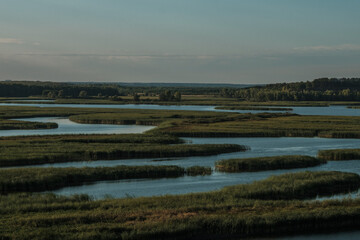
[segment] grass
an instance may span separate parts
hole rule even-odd
[[[336,149],[334,150],[320,150],[318,153],[318,158],[324,159],[327,160],[359,160],[360,158],[360,149]]]
[[[274,107],[270,107],[252,106],[218,106],[220,107],[215,107],[215,109],[232,110],[250,110],[267,111],[291,111],[294,109],[290,108],[286,108]]]
[[[84,135],[82,136],[71,135],[49,136],[11,137],[6,137],[0,138],[0,167],[33,165],[51,163],[82,161],[109,160],[123,159],[142,158],[184,157],[185,156],[207,156],[231,152],[244,151],[248,149],[246,146],[231,144],[180,144],[182,141],[174,137],[169,136],[130,134],[124,135],[101,135],[98,137]]]
[[[90,168],[88,167],[80,168],[26,168],[4,169],[0,170],[0,193],[5,194],[16,192],[34,192],[54,190],[65,187],[84,184],[98,181],[111,180],[149,178],[153,179],[158,178],[167,178],[180,177],[186,174],[190,176],[203,175],[211,174],[211,168],[201,167],[196,166],[185,169],[177,166],[117,166],[115,167],[100,167]]]
[[[291,114],[278,114],[262,113],[260,114],[244,114],[236,116],[232,116],[220,118],[202,119],[191,119],[159,125],[159,127],[149,132],[167,133],[183,137],[318,137],[341,138],[359,138],[360,134],[359,125],[360,117],[324,116],[302,116]]]
[[[85,195],[77,195],[69,197],[63,197],[50,194],[12,194],[5,196],[0,196],[0,236],[4,239],[136,239],[199,239],[238,238],[281,235],[299,233],[304,234],[327,230],[358,229],[360,213],[360,200],[327,201],[319,202],[291,200],[260,200],[272,196],[284,198],[305,198],[316,189],[324,193],[329,193],[336,189],[346,191],[355,188],[359,181],[359,175],[335,172],[321,172],[313,173],[305,172],[274,177],[252,184],[236,186],[213,192],[170,196],[116,199],[109,199],[94,201]]]
[[[0,107],[0,119],[7,119],[19,117],[60,116],[68,116],[73,121],[80,123],[132,124],[151,125],[159,126],[149,132],[154,133],[170,134],[183,137],[317,137],[340,138],[360,138],[360,131],[358,127],[359,117],[337,116],[300,116],[295,114],[281,113],[270,113],[248,114],[232,113],[189,111],[151,110],[133,109],[98,109],[76,108],[45,108],[23,107]]]
[[[227,187],[222,191],[227,191],[239,198],[247,198],[269,200],[302,199],[306,199],[313,198],[317,196],[327,196],[339,193],[345,193],[357,190],[360,186],[360,176],[354,173],[319,171],[321,172],[309,172],[289,173],[270,177],[264,180],[254,182],[250,184]]]
[[[186,171],[189,176],[206,175],[211,175],[212,172],[211,167],[194,166],[190,167],[189,166],[186,170]]]
[[[0,130],[9,130],[28,129],[53,129],[58,127],[57,123],[44,123],[38,122],[20,121],[16,120],[0,119]]]
[[[251,158],[235,159],[229,159],[223,160],[216,162],[216,170],[223,172],[247,172],[258,171],[271,170],[282,169],[303,168],[315,166],[320,165],[326,163],[326,161],[321,159],[313,158],[315,157],[296,155],[290,155],[286,156],[262,157]]]

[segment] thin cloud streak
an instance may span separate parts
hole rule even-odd
[[[328,45],[310,46],[300,47],[294,48],[294,50],[307,51],[360,51],[360,45],[352,44],[340,44],[342,45],[326,46]]]
[[[23,41],[19,39],[13,38],[0,38],[0,44],[23,44]]]

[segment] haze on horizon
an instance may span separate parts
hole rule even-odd
[[[358,12],[360,1],[354,0],[307,0],[299,1],[277,0],[270,1],[264,0],[124,0],[16,0],[10,1],[0,0],[0,79],[66,81],[174,82],[209,83],[263,83],[304,81],[322,77],[360,77],[360,16]]]

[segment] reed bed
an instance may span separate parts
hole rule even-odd
[[[68,143],[57,144],[51,143],[35,143],[27,145],[5,146],[0,146],[1,155],[0,156],[0,167],[34,165],[52,163],[83,161],[109,160],[142,158],[159,158],[174,157],[197,156],[207,156],[225,153],[241,151],[245,151],[249,148],[241,145],[231,144],[201,144],[187,145],[177,144],[173,145],[155,144],[134,144],[124,143],[120,144],[116,143],[75,143],[72,142]]]
[[[215,109],[230,110],[250,110],[267,111],[291,111],[294,109],[290,108],[271,107],[253,106],[217,106],[219,107],[215,107]]]
[[[224,191],[228,191],[232,194],[239,198],[248,198],[268,200],[293,199],[306,199],[313,198],[317,196],[327,196],[340,193],[346,193],[354,191],[360,188],[360,177],[358,174],[332,171],[326,171],[312,172],[306,171],[308,172],[290,173],[284,174],[277,176],[272,176],[264,180],[252,182],[251,184],[228,187],[224,188]]]
[[[185,169],[177,166],[118,166],[114,167],[100,167],[92,168],[88,167],[82,168],[21,168],[0,170],[0,193],[4,194],[14,192],[35,192],[53,190],[68,186],[81,185],[92,182],[108,180],[134,179],[147,178],[156,178],[177,177],[184,176],[185,172]]]
[[[323,201],[273,200],[260,200],[262,195],[254,195],[259,183],[236,186],[213,192],[170,196],[97,200],[96,202],[86,195],[77,195],[69,197],[58,196],[51,194],[11,194],[0,197],[0,235],[2,239],[135,239],[220,239],[272,236],[301,233],[314,233],[330,229],[334,231],[358,229],[360,213],[360,200],[355,199]],[[358,182],[358,177],[336,172],[322,172],[318,173],[307,173],[291,175],[287,174],[276,179],[272,178],[262,181],[261,185],[265,195],[269,196],[267,189],[283,188],[281,196],[285,197],[290,196],[303,198],[309,194],[303,190],[316,189],[322,191],[318,183],[327,189],[334,189],[340,182],[348,186]],[[246,193],[253,192],[251,196],[258,199],[243,199],[251,195],[241,193],[244,188],[248,188]],[[293,182],[298,182],[299,187],[291,188]]]
[[[333,161],[342,160],[360,160],[360,149],[336,149],[334,150],[320,150],[318,153],[318,158],[319,158],[327,160],[335,160]]]
[[[204,175],[202,176],[207,175],[211,175],[212,172],[211,167],[195,166],[191,166],[193,167],[188,167],[186,170],[187,175],[191,176]]]
[[[234,159],[227,159],[216,162],[215,167],[217,171],[226,172],[245,172],[260,171],[269,170],[284,169],[303,168],[317,166],[326,163],[326,160],[314,158],[315,157],[296,155],[287,155],[283,156],[263,157],[252,158]]]

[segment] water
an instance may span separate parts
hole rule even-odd
[[[215,109],[215,106],[188,105],[164,105],[142,104],[113,104],[115,105],[107,104],[58,104],[36,103],[0,103],[0,106],[23,106],[46,107],[60,107],[83,108],[103,108],[126,109],[143,109],[166,110],[176,110],[199,111],[205,111],[228,112],[250,113],[271,112],[276,112],[278,111],[238,110],[227,110]],[[292,113],[303,115],[318,115],[341,116],[360,116],[360,109],[351,109],[344,106],[330,106],[328,107],[290,107],[293,109]]]
[[[151,129],[155,127],[151,126],[129,125],[121,125],[99,124],[81,124],[70,121],[68,118],[50,117],[40,117],[36,118],[21,118],[16,120],[28,121],[39,122],[50,122],[58,124],[58,128],[54,129],[45,129],[23,130],[0,130],[0,136],[8,136],[31,135],[41,135],[74,134],[115,134],[138,133],[142,133]]]
[[[289,172],[310,171],[337,171],[352,172],[360,174],[360,161],[356,160],[350,161],[332,161],[316,167],[297,169],[254,172],[234,173],[226,173],[214,172],[209,176],[186,177],[165,179],[145,180],[127,180],[98,182],[93,184],[81,186],[63,188],[53,192],[64,195],[70,195],[82,193],[89,194],[97,199],[101,199],[107,195],[111,195],[114,197],[125,197],[129,195],[137,197],[142,196],[149,196],[169,194],[181,194],[195,192],[202,192],[218,190],[226,186],[239,184],[250,183],[257,180],[261,180],[273,175],[278,175]],[[299,154],[315,156],[319,150],[337,148],[354,148],[360,146],[360,139],[333,139],[311,138],[203,138],[199,139],[195,138],[185,138],[195,144],[216,143],[226,143],[245,144],[253,148],[249,151],[245,152],[230,153],[211,156],[189,157],[164,159],[164,161],[154,161],[154,158],[146,159],[115,160],[107,161],[79,162],[39,165],[42,167],[85,167],[128,165],[134,166],[143,165],[175,165],[186,167],[197,165],[214,167],[216,161],[223,159],[234,158]]]
[[[88,185],[64,188],[53,192],[65,195],[69,195],[81,193],[85,193],[97,198],[102,198],[107,195],[111,195],[115,197],[125,197],[128,195],[137,196],[148,196],[168,194],[177,194],[208,191],[221,189],[226,186],[253,182],[254,181],[264,179],[272,175],[282,174],[288,172],[295,172],[307,170],[315,171],[322,170],[335,170],[349,172],[354,172],[360,174],[360,161],[352,161],[330,162],[324,165],[303,169],[282,170],[244,173],[235,173],[231,174],[215,172],[209,176],[186,177],[166,179],[144,180],[145,179],[99,182]],[[315,138],[184,138],[190,144],[219,144],[226,143],[247,145],[251,147],[251,151],[222,154],[213,156],[208,156],[159,159],[154,158],[87,162],[75,162],[39,165],[29,167],[85,167],[128,165],[134,166],[145,165],[175,165],[186,167],[197,165],[214,167],[216,161],[223,159],[236,158],[243,158],[265,156],[288,155],[306,155],[315,156],[319,150],[328,149],[360,148],[360,139],[337,139]],[[38,135],[59,134],[124,133],[141,133],[153,128],[152,126],[124,125],[89,124],[80,124],[72,122],[66,118],[47,118],[26,118],[18,120],[45,122],[54,122],[59,125],[59,129],[29,130],[10,130],[0,131],[0,136],[30,135],[34,134]],[[178,108],[194,108],[197,106],[171,106]],[[133,105],[134,106],[147,107],[143,105]],[[160,107],[170,107],[168,106],[157,106]]]
[[[301,169],[281,170],[244,173],[232,173],[232,174],[216,172],[209,176],[184,177],[176,178],[123,180],[117,181],[103,181],[81,186],[66,187],[52,192],[62,195],[87,194],[99,199],[109,196],[120,197],[158,196],[168,194],[181,194],[195,192],[204,192],[218,190],[226,186],[248,183],[266,178],[272,175],[277,175],[289,172],[295,172],[307,170],[312,171],[327,171],[334,170],[360,174],[360,159],[351,161],[334,161],[315,167]],[[66,167],[71,166],[78,167],[91,166],[89,167],[104,166],[129,165],[175,165],[186,167],[197,165],[213,167],[216,161],[228,158],[237,158],[284,155],[306,155],[315,156],[320,149],[360,148],[360,139],[334,139],[312,138],[185,138],[191,144],[222,143],[233,143],[251,146],[251,151],[216,155],[218,156],[173,158],[167,159],[141,159],[123,160],[65,163],[41,165],[41,167]],[[116,133],[141,133],[152,128],[148,126],[79,124],[72,122],[65,118],[33,118],[31,119],[18,119],[26,121],[54,122],[59,125],[59,129],[33,130],[8,130],[0,131],[0,136],[28,135],[69,134]],[[93,105],[71,104],[66,105],[52,104],[2,104],[1,105],[36,106],[41,107],[77,107],[153,109],[180,110],[209,111],[226,111],[224,110],[215,110],[213,106],[171,106],[149,105]],[[329,107],[293,107],[295,113],[306,115],[360,116],[360,110],[347,108],[343,106],[333,106]],[[359,239],[360,231],[349,232],[292,236],[279,238],[296,240],[305,239],[314,239],[318,240],[329,239]],[[359,196],[360,190],[350,194],[341,194],[330,197],[318,198],[316,200],[334,199]],[[262,111],[235,111],[239,112],[264,112]]]
[[[197,192],[205,192],[219,190],[227,186],[250,183],[254,181],[261,180],[270,177],[270,176],[293,172],[308,171],[337,171],[352,172],[360,174],[360,161],[356,160],[357,161],[351,161],[337,162],[330,162],[326,164],[315,167],[298,169],[280,170],[255,172],[233,173],[227,173],[213,172],[212,175],[206,176],[171,178],[148,180],[144,179],[130,180],[106,181],[98,182],[88,185],[67,187],[51,192],[68,196],[76,194],[89,194],[96,199],[100,199],[110,195],[116,198],[127,197],[128,195],[136,197],[145,196],[158,196],[168,194],[181,194]],[[192,164],[197,165],[197,163]]]

